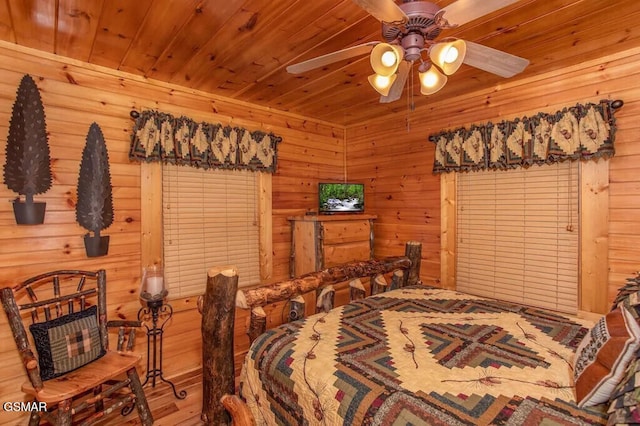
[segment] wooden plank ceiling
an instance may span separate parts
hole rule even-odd
[[[287,65],[368,41],[382,40],[379,22],[350,0],[1,0],[0,5],[0,39],[20,45],[143,76],[347,126],[368,121],[382,115],[408,110],[407,88],[400,100],[390,104],[378,104],[379,97],[366,81],[372,73],[367,55],[344,61],[298,75],[289,75],[285,69]],[[640,45],[640,2],[636,0],[520,0],[505,8],[454,29],[445,30],[439,38],[456,37],[476,42],[529,59],[531,63],[524,72],[510,79],[528,77]],[[432,101],[498,85],[505,79],[463,64],[440,92],[429,97],[420,96],[416,73],[408,79],[414,82],[415,104],[418,109]],[[435,0],[442,8],[452,0]]]

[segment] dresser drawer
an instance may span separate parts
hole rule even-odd
[[[328,222],[322,224],[323,232],[323,240],[325,245],[361,241],[370,241],[371,226],[369,220],[357,220],[355,221],[346,221]]]
[[[356,242],[350,242],[346,243],[329,245],[330,244],[325,244],[324,249],[324,268],[358,260],[365,260],[371,258],[371,250],[368,238],[366,241]]]

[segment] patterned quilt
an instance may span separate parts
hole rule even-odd
[[[254,341],[246,358],[241,378],[241,395],[248,403],[258,424],[269,425],[517,425],[541,425],[606,424],[606,406],[579,409],[575,403],[571,366],[574,351],[592,323],[537,309],[425,286],[415,286],[394,290],[269,330]]]

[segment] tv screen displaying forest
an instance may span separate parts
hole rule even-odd
[[[319,213],[335,213],[364,212],[364,185],[356,183],[319,183]]]

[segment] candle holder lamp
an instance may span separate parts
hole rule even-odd
[[[174,384],[163,377],[162,365],[163,361],[163,339],[164,327],[173,315],[173,307],[164,300],[168,293],[165,284],[162,267],[157,264],[143,269],[140,293],[140,297],[145,305],[138,311],[138,319],[145,325],[147,337],[147,368],[146,377],[142,385],[145,386],[149,381],[154,389],[158,379],[170,385],[175,397],[179,399],[185,399],[187,394],[185,390],[177,392]]]

